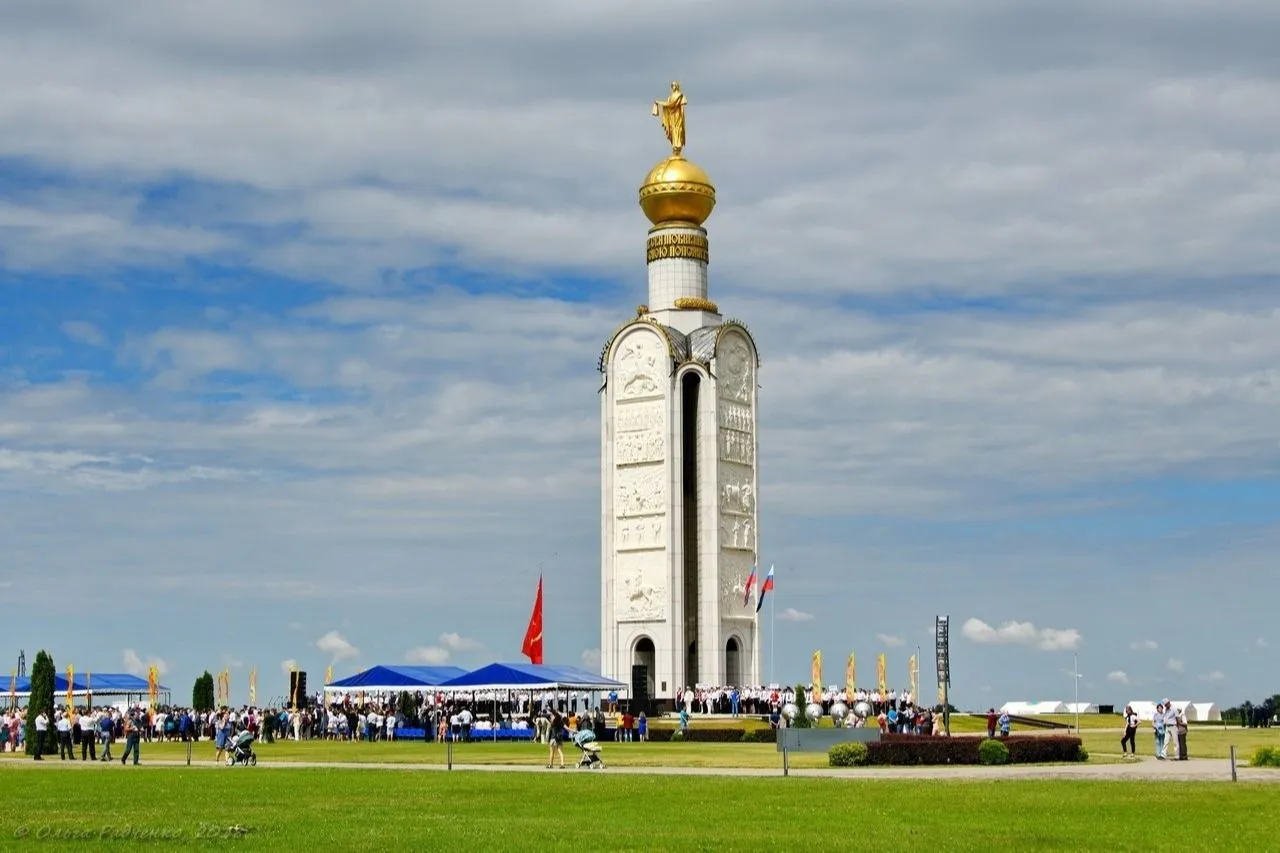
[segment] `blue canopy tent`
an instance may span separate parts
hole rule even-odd
[[[95,696],[137,696],[140,700],[149,696],[148,679],[126,673],[98,673],[90,671],[86,673],[81,672],[75,673],[72,686],[77,705],[82,703],[88,694]],[[64,702],[68,684],[65,674],[55,674],[54,683],[55,704]],[[28,699],[30,694],[31,677],[25,676],[16,679],[14,697],[18,699]],[[167,704],[169,688],[163,685],[157,685],[158,693],[166,694],[166,700],[161,704]]]
[[[379,665],[323,686],[325,693],[377,692],[412,692],[428,688],[436,688],[451,680],[464,675],[467,671],[455,666],[399,666]]]
[[[439,686],[442,690],[457,692],[492,691],[575,690],[599,691],[608,690],[625,691],[625,684],[576,667],[499,662],[491,664],[453,679]]]
[[[510,694],[516,692],[556,690],[602,691],[606,690],[623,691],[627,688],[624,683],[605,678],[577,667],[496,662],[456,678],[440,686],[441,691],[454,692],[506,692]],[[499,730],[495,727],[492,734],[495,741],[499,736]],[[494,717],[497,718],[497,700],[494,696]]]

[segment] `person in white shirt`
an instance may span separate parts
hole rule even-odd
[[[1125,732],[1121,742],[1122,756],[1136,758],[1136,734],[1139,724],[1139,718],[1131,705],[1127,705],[1124,712]]]
[[[389,713],[386,718],[385,722],[386,738],[387,741],[394,741],[397,718],[395,713]]]
[[[43,754],[46,748],[48,735],[49,719],[46,713],[42,710],[36,717],[34,722],[36,737],[34,760],[43,760]]]
[[[97,761],[96,746],[97,714],[87,710],[85,713],[80,715],[78,723],[81,741],[81,760]]]
[[[1166,699],[1164,704],[1165,708],[1164,727],[1165,725],[1165,742],[1166,748],[1175,754],[1171,757],[1176,760],[1178,757],[1177,750],[1176,731],[1178,712],[1175,706],[1170,700]]]
[[[60,760],[75,759],[71,730],[71,720],[61,711],[57,711],[55,721],[55,727],[58,733]]]

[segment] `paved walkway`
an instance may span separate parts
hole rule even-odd
[[[792,769],[789,775],[797,777],[866,780],[901,779],[972,780],[1020,779],[1132,781],[1141,782],[1161,780],[1227,782],[1232,778],[1227,759],[1196,759],[1183,762],[1143,759],[1138,761],[1105,764],[1095,763],[1064,765],[1018,765],[999,767],[974,766],[829,769]],[[608,774],[728,777],[781,777],[781,768],[633,767],[608,767]],[[258,764],[256,769],[319,768],[329,769],[419,771],[447,771],[447,766],[438,763],[422,764],[364,762],[292,762],[267,760]],[[537,765],[514,765],[492,764],[470,765],[454,764],[454,771],[483,772],[560,773]],[[8,760],[0,762],[0,767],[50,768],[85,768],[99,765],[89,762]],[[1280,770],[1237,768],[1239,781],[1280,783]],[[253,772],[248,768],[230,768],[205,760],[191,763],[192,769],[221,769],[230,772]],[[143,759],[144,767],[187,767],[185,761]],[[575,772],[571,763],[564,772]]]

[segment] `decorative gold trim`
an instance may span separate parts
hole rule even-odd
[[[715,190],[713,186],[699,182],[680,182],[663,182],[643,185],[639,191],[639,199],[642,201],[651,196],[662,194],[670,194],[688,192],[715,200]]]
[[[651,236],[661,233],[678,229],[682,232],[687,231],[694,231],[706,238],[707,234],[707,229],[699,225],[695,225],[687,222],[673,221],[656,223],[648,229],[648,234]]]
[[[664,232],[649,237],[646,246],[646,263],[667,259],[690,259],[709,264],[709,243],[705,234]]]
[[[700,297],[680,297],[674,300],[674,307],[678,309],[700,310],[714,313],[718,313],[718,306],[713,302],[707,299]]]

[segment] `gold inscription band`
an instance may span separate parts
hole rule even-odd
[[[647,242],[647,263],[665,259],[691,259],[709,263],[709,242],[705,236],[697,234],[660,234],[649,238]]]

